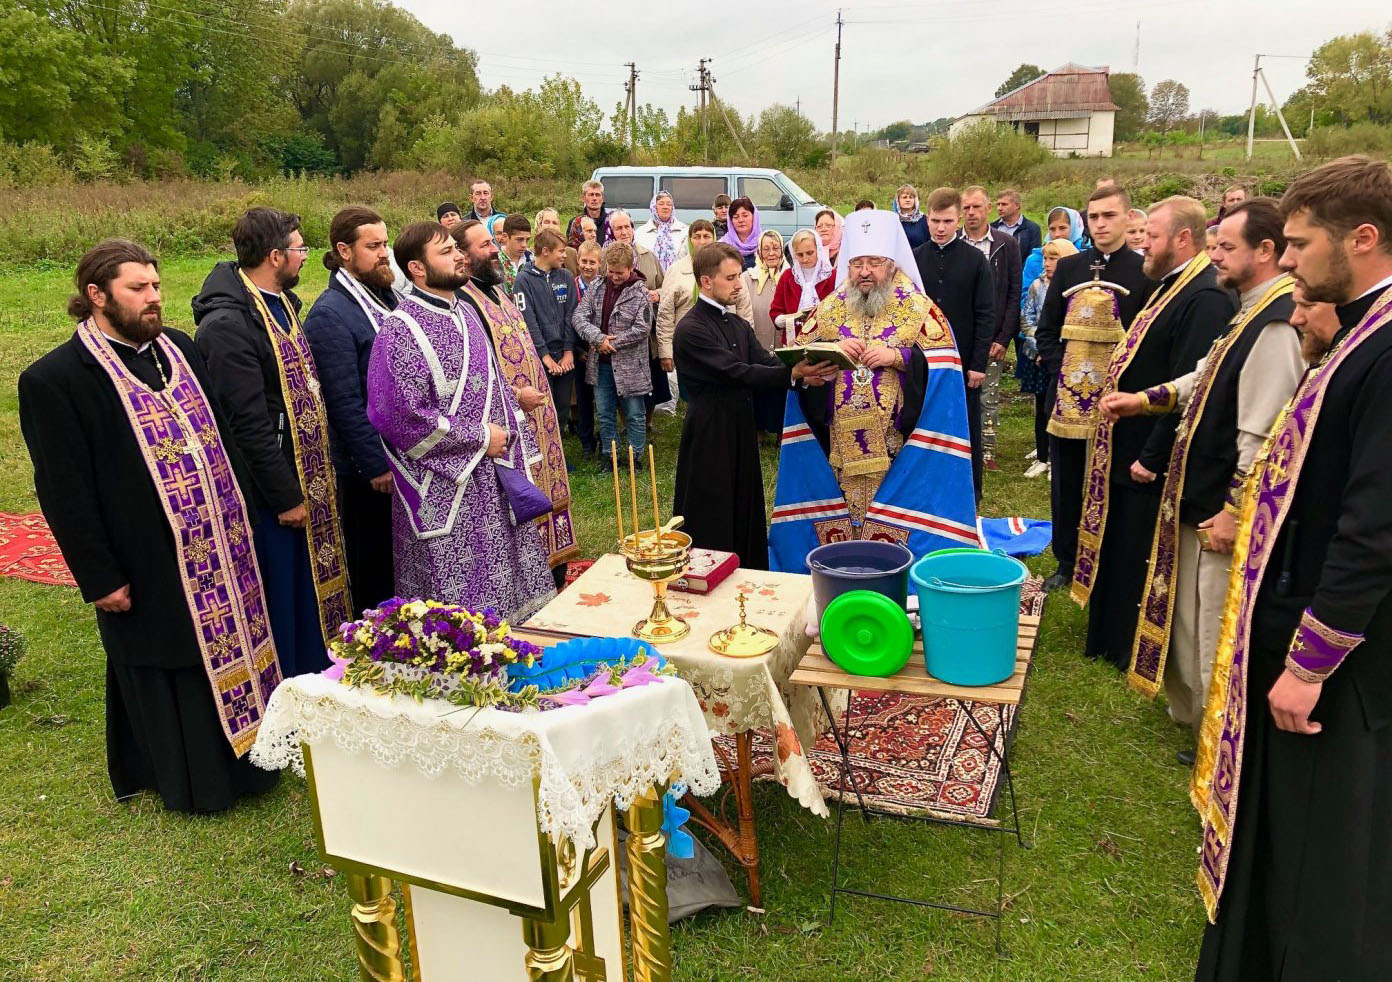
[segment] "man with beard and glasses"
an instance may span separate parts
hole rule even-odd
[[[170,810],[204,813],[229,809],[240,796],[273,788],[278,775],[257,769],[245,758],[280,674],[253,547],[250,514],[241,492],[235,455],[209,384],[209,370],[187,334],[163,328],[159,272],[155,258],[134,242],[110,238],[80,259],[68,312],[79,322],[74,336],[25,369],[18,381],[20,426],[33,462],[36,495],[84,600],[95,605],[97,625],[105,651],[107,767],[118,800],[152,789]]]
[[[309,250],[301,234],[299,217],[273,208],[256,207],[243,214],[232,231],[237,260],[216,264],[193,301],[197,345],[208,364],[211,387],[228,418],[227,437],[245,461],[251,476],[251,497],[260,519],[255,540],[276,646],[286,677],[324,670],[329,665],[325,644],[352,615],[327,414],[315,362],[297,315],[302,303],[292,291]]]
[[[338,478],[344,544],[354,613],[376,606],[394,596],[390,531],[392,478],[381,443],[366,414],[366,375],[375,336],[398,300],[392,286],[395,276],[389,259],[388,232],[380,215],[366,206],[356,205],[339,210],[330,223],[328,249],[321,260],[330,274],[328,286],[311,307],[303,325],[317,366],[329,423],[333,461]]]
[[[762,473],[754,416],[754,392],[784,392],[795,382],[818,388],[839,374],[833,364],[810,365],[805,359],[790,368],[759,343],[749,322],[727,309],[736,305],[742,288],[742,259],[736,248],[726,243],[713,243],[689,257],[699,292],[695,303],[676,325],[674,358],[686,388],[689,405],[683,426],[676,469],[673,513],[685,516],[684,528],[698,547],[736,553],[745,568],[763,569],[768,567],[768,542]]]
[[[1178,414],[1099,420],[1089,447],[1083,487],[1084,495],[1071,595],[1089,614],[1084,654],[1107,661],[1123,672],[1129,664],[1147,577],[1147,566],[1179,419]],[[1222,287],[1204,249],[1205,213],[1201,202],[1177,195],[1157,203],[1149,212],[1144,275],[1161,283],[1115,347],[1101,383],[1101,400],[1114,391],[1140,392],[1190,373],[1216,338],[1225,333],[1237,307],[1233,293]]]
[[[876,539],[903,543],[917,556],[941,547],[978,546],[967,411],[961,361],[946,316],[924,291],[897,213],[870,209],[846,219],[837,263],[837,290],[823,300],[799,330],[793,344],[837,344],[856,366],[840,372],[822,389],[799,389],[787,402],[770,540],[770,565],[777,570],[806,572],[805,555],[817,545],[850,539]]]
[[[1256,199],[1236,205],[1220,225],[1213,260],[1221,287],[1238,292],[1241,305],[1228,330],[1216,340],[1191,373],[1139,393],[1114,392],[1102,399],[1101,412],[1108,418],[1177,413],[1181,418],[1164,484],[1139,621],[1131,655],[1129,681],[1132,687],[1151,697],[1164,686],[1172,719],[1198,734],[1215,656],[1242,485],[1274,421],[1305,372],[1298,333],[1291,325],[1293,281],[1278,268],[1286,243],[1280,209],[1271,199]],[[1179,761],[1192,766],[1195,753],[1183,749]]]
[[[994,290],[990,265],[985,255],[958,234],[962,208],[962,196],[954,188],[938,188],[929,195],[927,205],[929,240],[913,251],[915,265],[924,290],[946,317],[962,363],[970,438],[973,481],[976,500],[981,498],[984,455],[982,428],[981,397],[996,327]]]
[[[1326,352],[1302,380],[1249,476],[1238,529],[1229,597],[1191,795],[1204,826],[1198,880],[1211,923],[1204,936],[1196,977],[1203,982],[1250,980],[1380,980],[1392,977],[1392,858],[1387,831],[1392,825],[1392,677],[1392,468],[1387,465],[1392,439],[1392,170],[1385,161],[1349,156],[1320,166],[1291,182],[1282,200],[1287,246],[1280,263],[1296,280],[1303,304],[1333,303],[1339,320]]]
[[[381,435],[394,476],[393,533],[396,583],[399,595],[498,610],[501,617],[520,623],[543,606],[556,593],[536,519],[548,511],[550,502],[527,478],[528,461],[535,458],[536,447],[480,319],[457,293],[469,280],[457,242],[439,223],[423,222],[407,226],[396,239],[393,253],[411,284],[375,339],[368,375],[368,417]]]

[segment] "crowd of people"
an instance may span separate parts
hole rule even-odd
[[[282,678],[327,668],[326,645],[357,612],[401,595],[490,608],[518,623],[549,602],[577,551],[564,437],[573,433],[591,466],[643,465],[653,408],[685,400],[673,503],[697,547],[735,552],[744,567],[803,571],[810,548],[855,537],[902,542],[917,555],[942,546],[975,545],[984,473],[1001,470],[997,438],[1001,386],[1012,350],[1020,389],[1034,398],[1035,445],[1025,477],[1049,476],[1056,568],[1045,583],[1089,608],[1084,654],[1116,665],[1142,693],[1166,692],[1170,716],[1193,731],[1191,795],[1205,825],[1199,882],[1211,916],[1199,978],[1386,978],[1392,859],[1383,845],[1392,810],[1392,681],[1384,650],[1392,641],[1392,470],[1385,465],[1392,396],[1392,170],[1360,156],[1328,163],[1295,180],[1279,202],[1230,188],[1216,220],[1194,199],[1175,195],[1140,211],[1117,182],[1101,179],[1080,211],[1061,204],[1031,222],[1014,190],[897,187],[886,210],[866,200],[846,217],[826,208],[785,243],[748,198],[717,197],[709,219],[678,221],[670,193],[658,192],[642,225],[586,181],[578,213],[501,214],[486,180],[470,185],[470,211],[446,201],[430,219],[392,230],[373,209],[353,204],[334,215],[322,259],[330,283],[306,312],[294,291],[310,251],[297,216],[267,206],[249,209],[231,231],[237,257],[214,266],[193,302],[194,336],[165,326],[157,259],[140,244],[117,238],[96,244],[77,264],[73,337],[25,370],[19,381],[20,417],[41,505],[99,628],[107,657],[108,766],[117,797],[154,789],[171,810],[217,812],[274,783],[244,759],[271,693]],[[782,439],[771,523],[766,516],[759,434]]]

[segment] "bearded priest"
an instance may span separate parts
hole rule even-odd
[[[240,465],[212,396],[205,363],[188,335],[163,328],[160,277],[154,256],[133,242],[111,238],[97,245],[79,260],[69,312],[79,322],[74,336],[23,371],[18,382],[20,426],[33,463],[38,501],[86,602],[93,604],[106,659],[107,768],[117,799],[156,790],[169,810],[202,813],[228,810],[241,795],[263,792],[275,785],[277,774],[256,769],[245,757],[281,676],[253,544],[249,511],[233,464]]]
[[[900,220],[893,212],[865,209],[845,223],[837,270],[837,289],[822,301],[797,335],[794,344],[837,343],[856,363],[823,388],[801,389],[788,397],[770,541],[771,565],[776,570],[806,572],[805,555],[818,545],[851,539],[875,539],[903,543],[916,555],[947,546],[978,546],[965,391],[961,363],[951,329],[938,306],[926,296]]]

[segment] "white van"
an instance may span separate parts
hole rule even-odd
[[[781,233],[786,241],[797,229],[812,227],[816,213],[824,207],[780,170],[767,168],[715,167],[661,167],[618,166],[597,168],[591,177],[604,185],[606,209],[622,208],[632,216],[636,227],[648,220],[651,201],[659,190],[672,193],[678,219],[688,224],[698,218],[712,219],[712,201],[722,192],[733,198],[748,196],[758,210],[762,229],[773,229]]]

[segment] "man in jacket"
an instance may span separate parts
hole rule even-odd
[[[567,246],[558,232],[546,228],[536,235],[534,259],[519,270],[514,285],[513,301],[525,319],[533,343],[546,371],[559,426],[563,433],[567,427],[574,376],[575,333],[571,321],[578,302],[573,277],[562,266]]]
[[[1042,245],[1042,232],[1040,226],[1023,215],[1020,192],[1013,189],[1006,189],[997,194],[996,205],[998,217],[992,226],[1014,237],[1021,257],[1026,257],[1036,248]]]
[[[352,617],[327,422],[317,369],[298,320],[300,300],[293,292],[307,253],[298,216],[259,206],[242,215],[232,233],[238,259],[215,265],[192,304],[197,329],[195,343],[208,365],[210,391],[229,419],[225,437],[241,455],[251,475],[251,506],[259,512],[255,541],[275,643],[285,678],[328,668],[325,641]]]
[[[303,327],[320,374],[322,392],[328,417],[334,465],[338,477],[341,515],[354,612],[377,606],[395,595],[391,543],[391,505],[392,477],[380,438],[366,416],[366,377],[374,341],[387,315],[395,308],[398,297],[391,287],[394,275],[388,256],[388,233],[381,216],[368,207],[356,205],[343,208],[330,223],[330,249],[323,254],[323,264],[330,272],[329,284],[307,314]]]
[[[973,186],[963,191],[963,238],[986,257],[992,274],[994,322],[994,334],[989,348],[987,376],[981,388],[983,465],[986,470],[999,470],[994,455],[998,425],[999,391],[1006,349],[1019,330],[1021,279],[1021,255],[1014,237],[989,225],[990,200],[985,188]]]
[[[929,195],[927,215],[930,239],[913,252],[926,295],[935,301],[948,320],[961,362],[966,388],[966,402],[975,494],[980,501],[982,484],[981,386],[986,376],[990,346],[995,334],[993,290],[990,270],[985,256],[958,235],[963,197],[954,188],[938,188]]]

